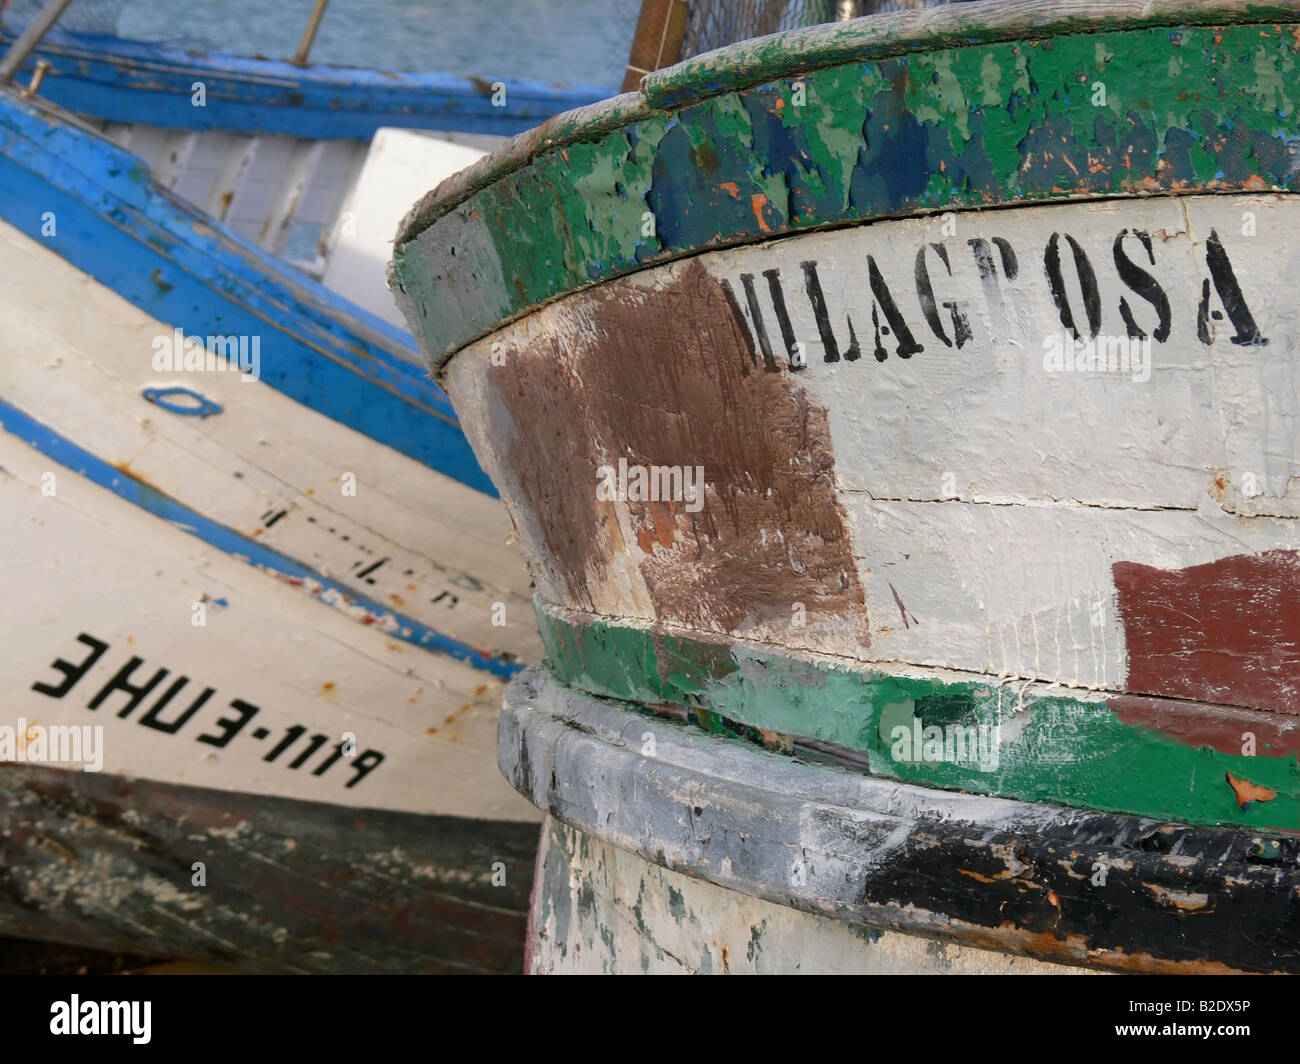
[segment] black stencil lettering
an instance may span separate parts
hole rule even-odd
[[[377,751],[369,749],[358,756],[351,766],[354,772],[354,776],[344,787],[351,788],[358,783],[375,768],[384,761],[385,755]]]
[[[801,266],[805,279],[805,290],[812,308],[822,344],[824,362],[838,362],[841,356],[837,340],[831,327],[827,306],[817,271],[816,261],[804,261]],[[861,357],[860,347],[853,328],[851,318],[846,314],[846,322],[849,334],[849,347],[844,351],[843,358],[847,361],[856,361]]]
[[[169,673],[169,669],[159,668],[148,682],[141,686],[132,686],[129,682],[130,677],[137,667],[144,663],[141,658],[133,656],[93,698],[88,704],[88,709],[97,710],[108,696],[116,691],[123,691],[130,695],[128,702],[118,713],[119,718],[126,718],[152,691]]]
[[[770,294],[790,366],[794,366],[796,341],[780,281],[778,268],[764,271],[763,275],[768,281]]]
[[[1050,292],[1059,312],[1061,322],[1068,335],[1077,340],[1080,336],[1074,315],[1069,304],[1061,263],[1059,233],[1053,233],[1048,243],[1045,255],[1045,267]],[[1095,273],[1084,250],[1073,237],[1067,234],[1066,239],[1071,248],[1076,270],[1083,296],[1089,338],[1094,338],[1099,334],[1101,323],[1101,300]]]
[[[56,699],[62,699],[72,688],[95,664],[110,646],[85,633],[77,635],[77,641],[91,648],[91,653],[79,666],[59,658],[50,664],[52,668],[64,674],[65,681],[57,687],[38,681],[33,683],[32,689]]]
[[[743,311],[729,282],[724,278],[720,283],[733,313],[734,318],[740,330],[752,365],[757,366],[757,354],[753,336]],[[741,376],[748,376],[751,367],[742,360],[741,365]]]
[[[925,349],[915,340],[900,312],[873,257],[867,255],[869,281],[874,298],[872,313],[875,346],[874,355],[878,362],[884,362],[889,355],[882,343],[882,337],[892,329],[898,345],[895,353],[901,358],[906,359]],[[882,311],[888,327],[882,324],[880,317]]]
[[[1225,250],[1216,231],[1212,230],[1207,241],[1206,258],[1211,277],[1203,282],[1197,322],[1198,339],[1208,346],[1212,341],[1209,326],[1211,314],[1209,309],[1211,280],[1235,330],[1230,340],[1235,345],[1266,345],[1269,341],[1262,336],[1248,307]]]
[[[943,326],[936,301],[926,259],[926,252],[931,249],[938,255],[950,278],[952,273],[946,248],[941,244],[931,244],[920,247],[915,262],[915,281],[923,315],[934,334],[949,348],[955,346],[959,349],[973,337],[967,316],[959,304],[954,301],[943,303],[944,308],[949,310],[953,323],[954,338],[949,337]]]
[[[220,748],[226,746],[259,711],[259,707],[237,698],[228,703],[231,707],[239,712],[240,716],[236,718],[222,717],[214,723],[222,728],[222,733],[216,736],[204,735],[197,736],[197,740]]]
[[[169,734],[175,734],[208,701],[215,692],[211,687],[207,688],[192,702],[190,706],[173,721],[162,721],[161,712],[188,682],[188,677],[182,676],[177,679],[150,709],[140,719],[138,723]]]
[[[741,274],[741,282],[746,296],[746,300],[754,325],[755,332],[758,339],[766,370],[770,372],[777,372],[778,368],[774,356],[769,336],[765,325],[754,284],[754,278],[752,274]]]
[[[1116,237],[1113,247],[1113,257],[1119,277],[1135,294],[1143,298],[1155,308],[1158,320],[1152,337],[1162,343],[1169,337],[1171,321],[1170,302],[1165,292],[1153,276],[1129,258],[1123,247],[1124,238],[1131,230],[1125,229]],[[1119,305],[1120,314],[1126,326],[1128,337],[1143,340],[1147,335],[1136,322],[1127,298],[1121,298]],[[1147,232],[1134,229],[1132,233],[1145,249],[1149,263],[1154,266],[1155,260],[1151,238]]]

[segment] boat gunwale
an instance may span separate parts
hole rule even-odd
[[[415,204],[400,223],[393,243],[397,251],[477,192],[526,167],[540,157],[597,138],[635,120],[666,115],[692,104],[750,88],[771,80],[847,64],[961,46],[968,47],[1029,38],[1085,35],[1113,30],[1153,28],[1166,25],[1264,24],[1300,18],[1300,3],[1262,3],[1257,0],[1097,0],[1097,10],[1064,14],[1056,0],[992,0],[991,9],[980,3],[976,10],[991,17],[975,19],[965,4],[866,16],[841,23],[830,23],[753,38],[696,56],[646,75],[639,90],[558,114],[539,126],[510,138],[503,146],[438,184]],[[715,78],[704,92],[692,88],[708,74]]]

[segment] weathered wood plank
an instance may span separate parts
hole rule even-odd
[[[1264,195],[1077,204],[881,223],[718,252],[642,272],[549,306],[462,351],[446,372],[475,450],[502,490],[545,601],[610,620],[808,650],[884,665],[913,665],[1286,713],[1300,712],[1299,487],[1294,410],[1300,405],[1291,301],[1293,198]],[[677,494],[637,494],[631,474],[655,470]],[[686,470],[704,483],[697,501],[684,497]]]
[[[830,655],[802,654],[764,644],[683,637],[680,631],[660,626],[612,625],[596,617],[546,607],[538,611],[550,668],[562,682],[578,690],[675,712],[710,731],[762,739],[778,748],[829,755],[859,771],[924,785],[1092,809],[1170,818],[1188,822],[1300,833],[1300,717],[1179,699],[1102,694],[1054,684],[888,664],[858,667]]]
[[[337,804],[467,816],[532,819],[537,815],[490,772],[500,680],[447,656],[428,653],[303,597],[301,592],[202,542],[0,432],[0,495],[5,513],[25,515],[0,528],[0,575],[20,608],[0,659],[0,683],[7,692],[5,729],[64,726],[101,728],[101,772]],[[354,756],[340,759],[332,751],[351,734]],[[310,745],[317,753],[300,762]]]
[[[0,322],[7,356],[0,368],[0,397],[41,424],[216,523],[336,579],[384,608],[494,655],[528,661],[538,653],[528,602],[528,576],[508,541],[510,524],[498,502],[285,396],[262,381],[236,371],[174,368],[175,330],[69,265],[49,247],[0,222],[0,273],[12,279],[0,303]],[[179,416],[146,400],[146,389],[187,388],[220,406],[220,413],[207,417]],[[251,337],[262,357],[272,359],[272,336]],[[371,623],[394,628],[380,615]]]
[[[0,931],[111,950],[205,960],[253,970],[316,972],[512,972],[522,968],[524,926],[537,838],[536,824],[422,815],[336,806],[25,765],[0,765]]]

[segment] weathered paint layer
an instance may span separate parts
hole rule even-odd
[[[1300,482],[1294,411],[1300,404],[1292,288],[1300,266],[1287,235],[1296,223],[1296,196],[1157,197],[889,221],[700,255],[562,299],[464,349],[445,372],[475,451],[503,491],[544,601],[610,619],[821,651],[887,667],[908,665],[1293,713],[1293,553],[1300,549]],[[1240,570],[1233,597],[1208,592],[1171,605],[1178,625],[1217,624],[1252,653],[1219,653],[1215,686],[1196,678],[1203,661],[1153,648],[1126,574],[1189,571],[1208,565]],[[705,485],[697,498],[602,493],[602,469],[694,470]]]
[[[1255,556],[1235,556],[1198,566],[1171,571],[1127,563],[1117,563],[1115,576],[1119,608],[1123,616],[1129,660],[1128,683],[1131,690],[1159,690],[1173,696],[1212,702],[1229,702],[1294,713],[1300,710],[1300,551],[1278,551]]]
[[[644,704],[688,707],[705,728],[726,732],[735,723],[798,739],[807,739],[866,755],[865,770],[873,775],[947,789],[1202,823],[1300,831],[1300,719],[1176,700],[1113,698],[1042,683],[909,669],[852,666],[828,657],[788,653],[762,645],[700,640],[667,630],[613,625],[543,607],[538,613],[549,664],[562,682],[596,694]],[[1272,800],[1242,802],[1227,778],[1228,773],[1274,791]]]
[[[1231,829],[1200,827],[934,790],[787,758],[723,736],[709,736],[635,706],[575,693],[537,666],[511,681],[503,707],[498,758],[509,780],[555,819],[655,864],[728,889],[727,897],[746,907],[755,898],[837,920],[1065,963],[1120,970],[1165,972],[1300,971],[1300,839]],[[594,897],[597,882],[587,877],[576,903],[591,911],[616,899]],[[538,932],[563,910],[534,910],[534,951]],[[576,942],[573,923],[552,930],[555,941]]]
[[[507,450],[495,467],[515,504],[516,524],[536,529],[549,586],[563,587],[565,600],[588,609],[614,609],[618,601],[640,602],[652,615],[672,617],[691,627],[715,631],[786,632],[791,601],[805,601],[813,633],[851,653],[867,639],[862,590],[832,476],[833,462],[825,414],[785,378],[768,372],[743,342],[743,324],[721,284],[697,263],[655,291],[603,290],[583,308],[582,342],[546,331],[525,338],[502,372],[493,374],[482,419],[475,418],[474,436],[504,442]],[[598,469],[620,466],[691,469],[706,458],[698,504],[681,497],[626,504],[597,497]],[[754,536],[757,528],[781,530],[781,535]],[[700,323],[698,329],[681,329],[682,322]]]
[[[1037,961],[1029,958],[877,929],[751,898],[740,904],[735,894],[706,881],[661,867],[550,818],[544,828],[538,860],[538,878],[531,904],[528,967],[529,974],[841,974],[909,975],[920,974],[1018,975],[1098,974],[1094,970]]]
[[[931,50],[855,62],[789,55],[787,76],[664,111],[642,113],[611,132],[600,118],[530,147],[538,154],[503,153],[504,163],[421,203],[398,237],[392,276],[400,303],[424,352],[438,365],[464,344],[541,303],[598,281],[702,250],[825,226],[922,212],[1087,197],[1177,192],[1296,188],[1291,146],[1300,130],[1287,91],[1298,43],[1286,24],[1190,26],[1175,11],[1153,12],[1163,26],[1094,32],[1083,22],[1068,36],[1038,36],[1025,26],[1023,39],[963,48],[937,37]],[[1276,13],[1241,4],[1237,18],[1263,20]]]
[[[5,221],[152,316],[189,335],[259,337],[264,353],[259,379],[297,401],[480,491],[495,493],[469,451],[446,396],[417,366],[418,356],[403,333],[230,232],[156,185],[138,159],[40,102],[5,93],[0,101],[0,212]]]

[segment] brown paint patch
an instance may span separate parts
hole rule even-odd
[[[566,586],[571,607],[595,611],[617,555],[625,555],[646,582],[658,619],[690,627],[742,635],[769,629],[788,645],[827,646],[816,622],[851,619],[854,643],[868,644],[864,596],[832,478],[834,463],[826,414],[785,371],[765,372],[748,350],[742,324],[720,284],[695,260],[665,286],[652,289],[625,282],[607,284],[582,295],[581,327],[564,336],[543,332],[508,366],[489,370],[500,404],[489,403],[489,432],[503,447],[510,492],[521,498],[539,526],[552,577]],[[630,465],[704,467],[704,508],[692,514],[681,504],[597,501],[598,467],[617,467],[620,457]],[[789,624],[794,602],[805,604],[809,624],[802,630]],[[617,519],[622,512],[636,537],[625,543]]]
[[[1107,705],[1122,723],[1157,732],[1190,747],[1209,747],[1221,753],[1236,756],[1245,754],[1243,733],[1250,732],[1255,736],[1255,757],[1300,757],[1300,722],[1236,708],[1195,705],[1184,702],[1134,696],[1115,696],[1107,699]]]
[[[1300,554],[1292,551],[1273,551],[1258,555],[1239,555],[1179,570],[1166,570],[1130,562],[1115,563],[1113,575],[1128,648],[1127,691],[1229,704],[1300,715]]]

